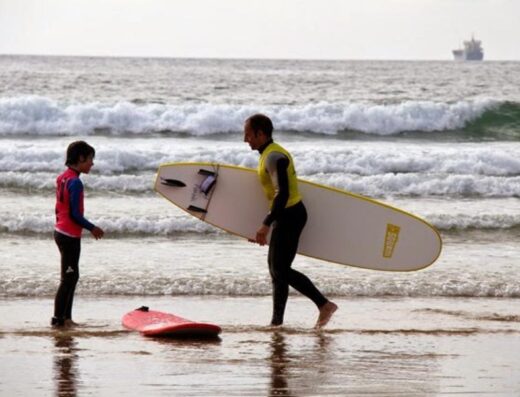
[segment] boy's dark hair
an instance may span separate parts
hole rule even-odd
[[[65,165],[70,166],[78,163],[82,156],[85,160],[89,155],[95,156],[95,149],[84,141],[76,141],[69,144],[67,149]]]
[[[268,138],[272,138],[273,126],[272,122],[270,118],[263,114],[254,114],[247,119],[251,127],[254,131],[256,136],[261,129],[264,133]]]

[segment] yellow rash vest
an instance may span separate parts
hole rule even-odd
[[[289,196],[285,208],[291,207],[301,201],[302,197],[299,192],[294,164],[292,157],[284,148],[276,143],[272,142],[262,151],[259,161],[257,170],[261,184],[265,194],[269,201],[271,207],[276,193],[277,181],[273,181],[269,172],[267,161],[271,154],[275,152],[284,155],[289,161],[287,172],[289,192]]]

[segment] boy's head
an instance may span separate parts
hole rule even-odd
[[[89,157],[93,159],[95,155],[95,149],[84,141],[77,141],[70,143],[67,149],[65,165],[70,166],[78,165],[81,162],[85,162]]]

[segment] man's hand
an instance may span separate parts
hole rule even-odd
[[[263,224],[257,231],[256,236],[256,240],[255,240],[259,245],[263,246],[267,244],[267,234],[269,233],[270,227],[266,225]]]
[[[91,233],[96,240],[101,239],[104,235],[104,231],[100,228],[96,226],[91,230]]]

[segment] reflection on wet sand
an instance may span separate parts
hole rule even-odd
[[[55,396],[66,397],[73,397],[77,396],[78,384],[78,366],[77,361],[78,357],[77,352],[77,343],[73,336],[56,334],[54,337],[54,346],[55,346],[53,367],[54,371],[55,392]]]
[[[302,335],[285,330],[276,331],[271,335],[269,362],[270,370],[269,397],[280,396],[318,395],[339,396],[352,393],[357,394],[383,394],[388,393],[398,395],[420,393],[425,396],[436,395],[439,389],[439,376],[438,360],[445,356],[436,353],[435,339],[428,341],[431,345],[425,352],[424,345],[416,349],[410,340],[400,337],[376,338],[369,337],[364,347],[356,341],[350,345],[346,334],[335,332],[319,332],[308,334],[302,339]]]
[[[327,377],[328,350],[329,338],[320,332],[316,332],[316,337],[313,343],[309,343],[308,348],[301,348],[289,349],[288,340],[292,337],[281,330],[276,330],[272,335],[270,347],[271,347],[270,361],[271,375],[269,392],[268,396],[294,396],[299,395],[302,390],[318,390]],[[290,386],[291,380],[294,386]]]
[[[271,364],[271,379],[269,393],[269,397],[274,396],[293,396],[288,386],[287,375],[287,365],[289,361],[287,357],[287,346],[285,340],[285,335],[279,331],[275,331],[272,336],[271,345],[270,366]]]

